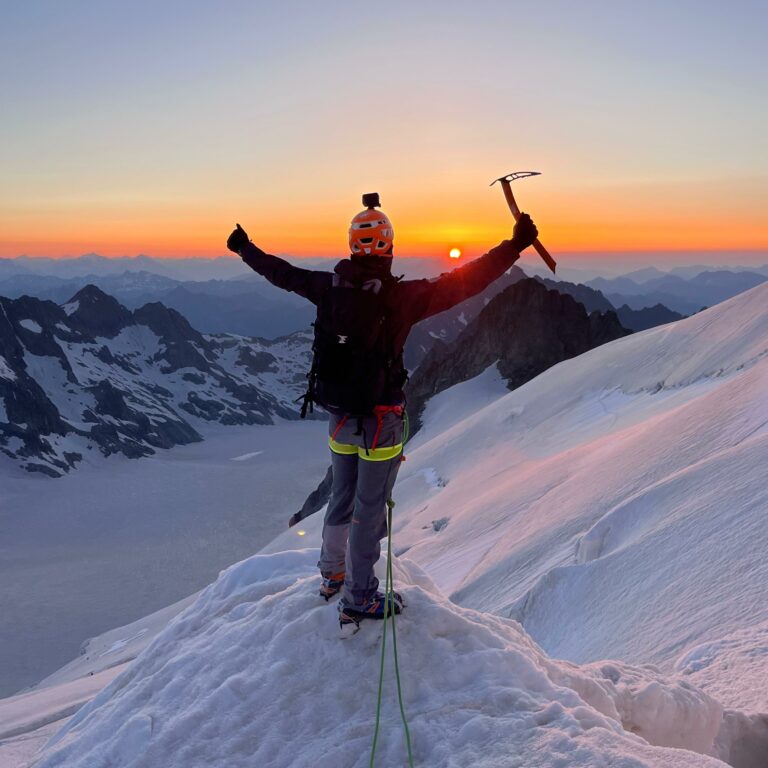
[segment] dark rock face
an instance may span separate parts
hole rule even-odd
[[[132,322],[132,316],[129,310],[120,305],[117,300],[102,291],[94,285],[87,285],[76,293],[64,306],[71,312],[69,316],[69,324],[91,337],[101,337],[112,338],[121,330]]]
[[[291,519],[295,524],[318,511],[326,504],[330,497],[333,477],[333,471],[330,465],[323,479],[314,491],[311,492],[303,504],[301,508]]]
[[[208,351],[208,346],[203,336],[193,329],[181,314],[156,302],[145,305],[133,313],[134,322],[149,327],[164,343],[164,348],[155,356],[154,360],[166,362],[161,371],[168,373],[184,368],[195,368],[201,371],[210,371],[210,365],[204,354]]]
[[[458,337],[490,301],[494,297],[511,285],[525,278],[525,274],[518,266],[514,266],[485,289],[485,290],[450,309],[416,324],[411,331],[404,349],[404,360],[406,367],[410,370],[416,369],[426,355],[437,342],[449,343]]]
[[[82,289],[63,306],[25,296],[15,300],[0,298],[0,457],[9,458],[29,471],[58,477],[81,462],[85,451],[95,447],[105,456],[117,453],[137,459],[161,449],[201,440],[203,428],[212,421],[227,425],[273,423],[273,416],[299,418],[293,401],[301,392],[312,353],[309,333],[298,333],[272,342],[238,336],[206,336],[193,329],[181,314],[158,303],[148,304],[132,313],[91,284]]]
[[[602,312],[609,312],[614,311],[614,307],[608,299],[599,291],[586,285],[554,280],[547,278],[536,277],[536,279],[548,288],[556,291],[560,293],[569,295],[582,305],[589,312],[597,311]]]
[[[267,372],[275,372],[278,370],[276,358],[272,355],[266,352],[257,352],[249,348],[241,348],[238,358],[238,363],[251,373],[255,374]]]
[[[407,391],[410,417],[414,428],[418,428],[423,408],[429,398],[449,387],[478,375],[490,365],[497,361],[499,371],[511,389],[518,387],[557,363],[576,356],[606,342],[631,333],[621,326],[614,312],[587,314],[585,308],[570,296],[547,288],[537,280],[525,279],[507,288],[488,303],[475,320],[452,344],[435,346],[419,367],[411,380]]]
[[[600,291],[583,284],[577,284],[541,278],[535,278],[544,285],[561,293],[567,293],[583,305],[588,312],[608,312],[615,311],[622,326],[632,331],[641,331],[681,319],[685,316],[674,311],[659,303],[654,306],[635,310],[626,304],[616,309]]]

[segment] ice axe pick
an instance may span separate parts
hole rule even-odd
[[[511,182],[518,179],[532,176],[541,175],[540,172],[528,171],[520,171],[507,174],[493,181],[490,186],[500,181],[506,201],[516,222],[521,216],[521,211],[515,200],[511,187]],[[537,238],[532,245],[554,274],[556,271],[556,262]]]

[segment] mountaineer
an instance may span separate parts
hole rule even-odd
[[[317,306],[313,361],[301,411],[302,419],[316,402],[330,414],[329,433],[333,477],[330,499],[325,516],[319,565],[322,581],[319,594],[327,600],[340,592],[339,611],[341,627],[368,618],[384,618],[385,599],[373,570],[381,551],[380,541],[387,533],[386,507],[403,457],[404,393],[407,372],[403,363],[403,348],[413,324],[444,311],[482,291],[515,263],[524,249],[532,244],[539,234],[531,218],[523,213],[511,237],[478,259],[432,279],[405,280],[392,275],[394,230],[387,216],[379,210],[378,193],[363,195],[365,209],[353,218],[349,228],[349,257],[339,261],[331,272],[302,269],[253,245],[239,223],[228,239],[227,247],[275,286],[298,294]],[[388,609],[399,613],[403,607],[401,596],[394,592]]]

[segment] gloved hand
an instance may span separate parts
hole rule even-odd
[[[238,223],[235,230],[232,232],[227,241],[227,248],[232,251],[240,255],[242,250],[250,241],[250,240],[247,234]]]
[[[512,242],[517,251],[521,252],[532,244],[538,238],[538,231],[533,221],[527,213],[521,213],[520,219],[516,223],[513,230]]]

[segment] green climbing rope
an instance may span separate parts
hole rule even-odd
[[[393,654],[399,706],[404,729],[407,749],[410,768],[414,768],[410,732],[405,711],[403,700],[398,658],[395,613],[393,609],[391,616],[392,624]],[[394,500],[390,499],[388,503],[388,548],[387,571],[387,595],[389,596],[393,590],[392,558],[391,557],[391,532],[392,510],[395,504]]]
[[[396,503],[390,497],[387,501],[387,557],[384,620],[382,638],[376,715],[373,740],[369,764],[369,768],[374,768],[375,756],[380,726],[384,671],[387,628],[388,618],[392,620],[392,633],[393,655],[400,712],[403,724],[408,755],[409,768],[414,768],[411,740],[403,701],[397,649],[396,627],[394,607],[390,614],[390,606],[394,606],[392,561],[392,511]],[[403,443],[407,442],[409,430],[407,411],[404,415],[404,434]]]

